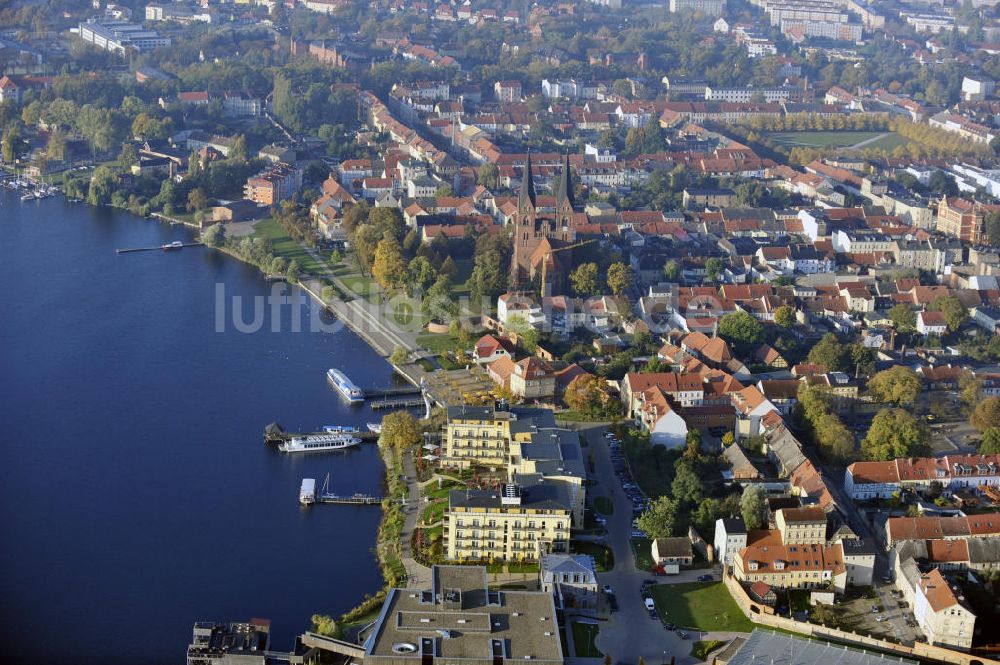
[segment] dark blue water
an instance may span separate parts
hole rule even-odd
[[[337,615],[380,586],[381,578],[372,553],[380,513],[377,507],[321,506],[301,510],[296,501],[301,477],[323,478],[329,470],[336,492],[380,491],[383,468],[373,443],[343,453],[285,456],[262,445],[262,428],[273,419],[290,428],[372,421],[369,409],[347,406],[325,382],[326,367],[341,366],[360,385],[389,385],[392,369],[352,333],[291,333],[292,307],[281,308],[280,332],[238,333],[229,320],[225,332],[216,332],[216,283],[248,302],[271,291],[255,269],[204,248],[116,255],[115,248],[150,246],[191,238],[190,231],[112,211],[52,199],[24,204],[0,190],[0,600],[0,661],[7,663],[182,663],[194,620],[271,618],[274,647],[287,650],[314,611]],[[308,306],[301,306],[302,321],[308,322]]]

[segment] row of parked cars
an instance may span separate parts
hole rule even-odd
[[[625,454],[620,441],[613,433],[609,432],[605,435],[609,442],[611,459],[614,470],[622,486],[632,505],[633,516],[637,517],[647,510],[650,504],[650,500],[639,487],[630,474],[625,458]],[[645,533],[640,530],[633,524],[632,537],[647,537]]]

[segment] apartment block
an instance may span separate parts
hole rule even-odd
[[[441,465],[448,468],[468,468],[473,465],[504,467],[510,462],[511,442],[515,439],[520,442],[530,442],[531,434],[545,428],[555,428],[555,421],[551,410],[544,409],[514,408],[505,411],[491,407],[477,407],[464,405],[448,407],[444,446]]]
[[[303,171],[285,163],[277,163],[258,174],[247,179],[244,191],[244,197],[262,206],[272,206],[290,197],[301,188]]]
[[[717,17],[723,14],[725,7],[725,0],[670,0],[670,13],[691,12],[700,12],[703,16],[710,17]]]
[[[536,561],[544,554],[569,552],[572,497],[567,483],[545,479],[530,485],[504,484],[499,489],[471,490],[454,490],[450,493],[448,511],[445,517],[447,559],[465,561],[491,560],[498,561]]]

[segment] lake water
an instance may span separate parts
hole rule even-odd
[[[115,248],[154,246],[192,238],[192,232],[112,210],[68,204],[61,197],[22,204],[16,196],[0,191],[0,426],[0,636],[4,663],[182,663],[195,620],[272,619],[272,649],[288,650],[313,613],[340,614],[383,583],[372,553],[380,513],[379,508],[325,505],[304,509],[296,504],[301,478],[331,475],[331,488],[339,493],[380,492],[383,468],[374,443],[338,454],[285,455],[262,444],[262,427],[276,419],[288,429],[312,429],[325,424],[360,424],[374,419],[368,407],[350,407],[325,382],[325,369],[339,366],[362,387],[391,384],[391,367],[346,328],[335,333],[292,332],[293,306],[281,307],[275,333],[269,317],[262,332],[239,333],[228,316],[224,332],[217,332],[216,291],[220,283],[228,296],[242,296],[250,319],[249,303],[272,290],[255,269],[202,247],[116,255]],[[308,304],[295,313],[308,329]]]

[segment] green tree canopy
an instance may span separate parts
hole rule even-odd
[[[422,438],[422,434],[418,423],[414,416],[408,411],[397,411],[383,416],[382,427],[379,439],[381,445],[390,447],[400,451],[413,447],[419,444]]]
[[[653,539],[673,536],[681,532],[683,524],[678,504],[673,498],[662,496],[654,500],[647,511],[640,515],[637,521],[639,527]]]
[[[872,397],[883,403],[890,403],[898,406],[915,404],[922,388],[922,380],[911,368],[901,365],[896,365],[874,375],[868,382],[868,390]]]
[[[844,371],[850,367],[850,348],[846,345],[842,344],[834,333],[826,333],[817,344],[810,349],[808,356],[809,362],[823,366],[828,371]]]
[[[796,308],[786,305],[782,305],[775,310],[774,315],[774,321],[777,326],[784,328],[790,328],[794,326],[796,321]]]
[[[898,303],[888,310],[888,315],[892,321],[897,331],[904,333],[913,332],[916,328],[916,315],[911,306],[904,303]]]
[[[957,297],[953,296],[942,296],[935,299],[928,305],[928,310],[941,312],[945,320],[948,329],[953,332],[958,330],[969,318],[968,310]]]
[[[761,341],[763,337],[763,325],[749,313],[740,310],[724,315],[719,324],[719,335],[728,342],[737,346],[743,351],[750,349]]]
[[[580,265],[570,273],[570,281],[576,294],[583,297],[595,295],[599,294],[599,272],[598,265],[593,262],[589,262]]]
[[[991,428],[1000,427],[1000,397],[990,396],[979,401],[976,405],[970,417],[970,423],[977,429],[983,432]]]
[[[740,502],[740,509],[747,531],[760,529],[766,526],[766,501],[765,490],[762,486],[754,484],[755,485],[749,485],[744,488]]]
[[[864,456],[870,460],[890,460],[902,457],[921,457],[930,454],[929,433],[927,425],[906,411],[896,408],[886,408],[877,413],[861,446]]]
[[[979,447],[979,454],[1000,454],[1000,427],[989,427],[983,433],[983,437]]]
[[[627,291],[632,285],[634,280],[634,274],[631,266],[621,262],[616,262],[611,264],[608,268],[606,277],[608,286],[615,295],[621,295]]]
[[[682,460],[677,464],[675,476],[671,485],[671,494],[674,499],[681,504],[695,504],[702,500],[704,493],[703,483],[698,474],[693,464],[687,460]]]

